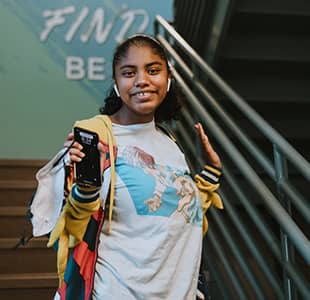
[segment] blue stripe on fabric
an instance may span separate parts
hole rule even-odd
[[[67,285],[66,292],[66,300],[86,300],[84,299],[85,289],[85,285],[83,277],[80,274],[80,269],[78,265],[74,260],[72,255],[70,255],[67,266],[65,274],[64,279]]]
[[[88,247],[91,251],[95,251],[96,241],[96,237],[98,230],[99,223],[100,222],[96,221],[92,216],[88,224],[85,235],[84,234],[83,240],[87,243]]]
[[[99,189],[97,192],[93,193],[84,193],[83,191],[79,190],[77,186],[75,184],[72,188],[72,196],[74,200],[84,203],[88,203],[94,201],[98,198],[99,193]]]

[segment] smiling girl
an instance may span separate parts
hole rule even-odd
[[[103,185],[99,188],[90,189],[74,184],[67,200],[69,208],[60,231],[57,221],[50,244],[65,233],[77,237],[76,229],[79,225],[83,233],[82,241],[76,242],[68,262],[63,257],[62,250],[59,250],[59,260],[65,261],[61,268],[65,268],[64,277],[60,271],[61,285],[55,299],[132,300],[194,300],[197,296],[197,287],[203,235],[207,231],[206,209],[212,204],[222,209],[222,203],[216,191],[219,186],[219,178],[221,174],[221,163],[219,157],[212,147],[201,125],[196,125],[208,162],[201,173],[192,178],[184,156],[175,142],[156,126],[156,123],[173,118],[180,107],[174,88],[166,54],[160,43],[152,36],[140,34],[129,38],[117,47],[113,61],[113,88],[100,111],[107,119],[114,138],[115,169],[107,163],[113,154],[107,150],[108,146],[102,139],[97,146],[102,155]],[[70,150],[68,159],[72,163],[79,163],[84,157],[81,146],[76,141]],[[68,148],[73,137],[71,133],[64,146]],[[80,212],[73,217],[72,210]],[[103,222],[104,216],[109,214],[107,221]],[[109,184],[113,179],[113,191]],[[79,219],[88,221],[82,224]],[[83,124],[93,121],[85,120]]]

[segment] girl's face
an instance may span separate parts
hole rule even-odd
[[[168,71],[166,61],[162,59],[159,55],[155,54],[153,49],[146,45],[132,45],[128,50],[127,55],[122,58],[115,66],[115,79],[123,104],[119,111],[118,111],[112,116],[112,120],[117,123],[125,125],[127,124],[144,123],[152,121],[156,110],[166,96],[168,80]]]

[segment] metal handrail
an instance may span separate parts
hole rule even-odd
[[[185,84],[181,76],[172,68],[174,77],[179,83],[181,82],[184,87],[185,94],[187,94],[192,101],[192,105],[196,107],[196,111],[202,115],[202,119],[208,119],[209,127],[212,122],[212,128],[219,140],[226,147],[224,147],[239,166],[240,169],[255,188],[259,186],[259,192],[267,205],[282,226],[289,235],[295,245],[307,260],[308,264],[310,264],[310,255],[309,251],[310,243],[302,232],[291,219],[290,217],[278,202],[274,196],[264,184],[254,171],[249,167],[243,157],[240,155],[231,142],[221,131],[215,121],[211,122],[212,118],[204,109],[200,102],[192,92]],[[203,70],[216,79],[226,92],[230,93],[237,96],[237,102],[242,102],[243,112],[254,122],[258,126],[261,120],[264,122],[260,125],[262,128],[266,126],[268,130],[264,130],[268,138],[282,150],[282,147],[288,147],[282,152],[292,160],[294,160],[293,155],[299,158],[299,163],[294,164],[306,177],[309,172],[309,181],[310,179],[310,164],[283,138],[251,108],[247,105],[243,105],[246,102],[240,97],[212,70],[173,28],[162,17],[158,16],[156,18],[156,24],[160,23],[171,36],[173,36],[178,45],[190,52],[192,59],[198,63]],[[292,147],[292,151],[287,150]],[[299,165],[302,160],[302,164],[300,167]],[[230,99],[236,97],[229,97]],[[156,31],[158,33],[158,27]]]
[[[208,236],[215,247],[217,254],[218,252],[222,259],[223,266],[229,277],[232,283],[238,294],[240,300],[247,300],[248,298],[244,291],[243,287],[238,276],[238,273],[234,271],[233,267],[229,263],[229,259],[227,258],[227,254],[225,254],[216,236],[212,231],[213,230],[209,230]]]
[[[261,221],[259,216],[256,213],[253,204],[248,201],[243,191],[239,188],[234,176],[230,173],[229,169],[224,167],[227,180],[240,200],[240,201],[244,206],[250,217],[257,226],[258,229],[267,242],[267,244],[280,264],[282,261],[280,249],[275,243],[275,238],[269,231],[266,225]],[[250,251],[257,260],[264,274],[271,284],[278,298],[276,299],[283,299],[283,294],[275,280],[270,277],[269,268],[263,260],[253,243],[250,236],[244,227],[240,226],[233,207],[229,202],[224,194],[221,194],[224,204],[227,209],[228,213],[235,222],[235,224],[241,234],[247,242]],[[294,270],[291,265],[287,263],[283,266],[286,271],[291,277],[305,299],[307,299],[309,295],[308,289],[304,279],[301,274]],[[190,144],[190,138],[185,129],[181,124],[180,134],[187,144]],[[188,124],[193,122],[190,115],[186,112],[184,112],[185,118]],[[190,147],[189,149],[193,157],[195,156],[195,147]],[[203,165],[204,161],[198,156],[199,165]]]
[[[172,70],[174,78],[182,85],[184,93],[191,99],[191,104],[196,108],[196,112],[200,115],[202,120],[209,120],[207,125],[215,134],[219,142],[223,145],[223,149],[228,153],[245,177],[262,198],[265,204],[281,226],[291,239],[296,247],[306,260],[310,266],[310,242],[303,233],[292,220],[288,213],[286,211],[279,203],[273,194],[262,181],[253,169],[249,166],[247,162],[213,119],[211,115],[205,111],[203,107],[197,98],[184,82],[181,76],[173,69]]]
[[[239,200],[248,212],[270,248],[274,256],[282,266],[285,295],[285,299],[291,298],[291,290],[290,280],[294,283],[297,290],[306,299],[309,295],[308,284],[300,271],[294,265],[294,260],[290,261],[290,254],[284,253],[291,242],[299,252],[308,265],[310,265],[310,241],[290,216],[290,200],[308,223],[310,219],[310,207],[303,195],[296,190],[288,180],[286,170],[287,161],[310,183],[310,163],[298,152],[230,87],[226,84],[174,29],[170,24],[158,15],[155,21],[155,33],[171,58],[172,65],[171,69],[172,75],[180,86],[194,112],[203,120],[209,120],[203,124],[216,139],[245,180],[249,183],[274,219],[280,225],[282,246],[275,244],[268,231],[268,227],[259,218],[255,205],[251,204],[239,186],[232,189]],[[222,94],[226,96],[262,135],[274,146],[274,165],[270,160],[222,108],[214,97],[199,80],[198,76],[214,83]],[[278,190],[278,196],[274,195],[251,166],[209,113],[204,109],[203,102],[209,105],[238,140],[263,168],[263,169],[274,181]],[[238,254],[238,248],[225,232],[224,225],[218,222],[217,214],[212,212],[213,219],[238,262],[258,298],[263,297],[258,288],[253,282],[253,277],[249,276],[249,270]],[[254,245],[248,245],[251,252],[258,259],[258,263],[273,287],[275,292],[279,299],[283,299],[283,293],[276,280],[275,275],[268,274],[268,268],[262,260]],[[176,129],[182,128],[179,133],[189,146],[192,143],[187,135],[188,128],[178,123]],[[227,258],[220,256],[230,279],[233,279],[233,270],[228,264]],[[185,124],[193,124],[193,117],[185,110],[182,115]],[[242,226],[235,222],[241,235],[247,243],[254,243],[248,237],[247,233],[241,230]],[[211,233],[208,238],[214,248],[220,251],[216,237]],[[187,65],[175,49],[182,52],[189,59],[191,66]],[[244,297],[244,293],[240,289],[237,280],[233,284],[240,297]],[[196,155],[192,155],[191,166],[197,162],[202,163],[201,158]],[[237,184],[233,178],[229,178],[230,188]],[[186,78],[191,85],[191,89],[182,77]],[[160,34],[160,25],[164,32]],[[225,207],[227,200],[223,198]],[[178,71],[182,70],[182,76]],[[198,93],[201,100],[195,94]]]
[[[198,80],[194,80],[193,84],[201,94],[203,97],[202,101],[206,101],[216,112],[221,118],[221,119],[240,141],[248,150],[257,161],[263,168],[268,175],[275,181],[277,180],[275,171],[269,158],[258,148],[256,144],[249,139],[247,135],[232,119],[221,107],[210,92],[206,90],[206,89]],[[310,205],[305,201],[303,196],[298,193],[289,182],[285,182],[281,181],[279,184],[283,190],[292,200],[294,204],[299,211],[305,218],[305,219],[310,221]],[[195,79],[194,78],[193,72],[190,70],[182,59],[173,48],[162,36],[157,36],[158,40],[162,43],[167,51],[171,56],[182,71],[182,75],[186,76],[187,79],[191,80]]]
[[[240,267],[249,280],[249,283],[252,287],[257,300],[261,299],[262,300],[266,299],[264,295],[263,295],[261,286],[258,284],[259,282],[257,279],[256,275],[253,271],[248,264],[247,265],[241,256],[242,254],[239,244],[238,246],[233,240],[232,236],[227,232],[226,228],[226,224],[220,218],[216,212],[215,210],[211,210],[210,212],[221,233],[227,242]]]
[[[163,17],[157,15],[155,23],[155,32],[159,33],[159,23],[181,48],[191,55],[191,58],[201,69],[223,92],[244,114],[265,136],[265,137],[278,146],[281,151],[286,157],[305,177],[310,182],[310,163],[298,152],[273,128],[244,101],[214,70],[213,71],[197,53],[174,29]]]

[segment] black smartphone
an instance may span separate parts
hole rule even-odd
[[[86,130],[78,127],[74,127],[74,138],[77,142],[83,146],[82,152],[86,155],[82,159],[82,161],[74,164],[74,169],[76,183],[87,187],[97,187],[101,186],[102,180],[101,170],[100,163],[100,153],[97,147],[99,140],[97,133]]]

